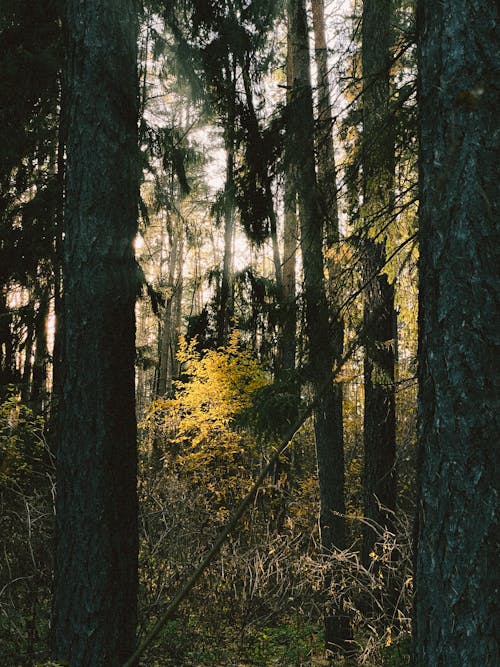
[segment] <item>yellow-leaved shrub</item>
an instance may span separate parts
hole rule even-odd
[[[258,361],[247,351],[240,346],[238,335],[234,332],[227,346],[200,354],[196,349],[196,341],[181,340],[178,357],[183,369],[183,379],[176,382],[174,398],[158,398],[151,406],[143,426],[154,436],[150,440],[153,448],[160,451],[163,465],[176,468],[180,475],[210,495],[221,519],[225,518],[229,510],[249,487],[253,477],[252,472],[259,466],[259,450],[256,438],[239,423],[239,418],[251,407],[253,394],[270,381],[269,375]]]

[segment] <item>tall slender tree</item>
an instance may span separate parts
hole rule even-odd
[[[288,13],[293,54],[293,77],[292,96],[287,113],[290,151],[289,158],[292,162],[298,199],[304,279],[304,297],[306,313],[306,327],[309,344],[309,362],[310,376],[316,402],[314,422],[319,481],[321,547],[327,554],[336,548],[344,548],[346,537],[344,489],[344,459],[342,431],[335,422],[339,410],[337,393],[334,389],[332,377],[334,358],[324,277],[323,246],[322,242],[323,224],[317,189],[314,153],[314,125],[307,18],[304,0],[289,0]],[[333,613],[328,612],[325,621],[325,636],[327,647],[333,649],[344,644],[349,637],[349,622],[338,607]]]
[[[118,0],[112,4],[103,0],[71,0],[66,4],[67,44],[67,155],[64,259],[64,379],[61,439],[57,453],[56,559],[53,632],[53,657],[77,667],[113,667],[123,664],[135,644],[137,573],[136,431],[134,397],[134,307],[137,288],[137,274],[132,243],[136,233],[138,189],[136,40],[137,36],[137,6],[133,0]]]
[[[227,343],[234,306],[233,301],[233,252],[235,224],[234,182],[235,142],[235,115],[236,99],[235,76],[234,67],[230,67],[230,78],[228,85],[230,90],[227,100],[227,115],[224,134],[224,141],[226,153],[226,171],[223,198],[224,246],[223,261],[217,317],[217,345],[221,346]]]
[[[325,19],[324,0],[312,0],[312,21],[314,36],[315,56],[317,72],[317,106],[316,129],[317,165],[319,204],[322,211],[323,230],[325,254],[325,264],[328,276],[326,287],[329,303],[329,310],[332,315],[330,324],[331,340],[331,350],[334,365],[340,365],[343,353],[344,324],[338,310],[341,300],[338,293],[338,285],[335,277],[338,272],[335,258],[340,238],[335,155],[333,137],[333,129]],[[344,446],[343,419],[343,392],[341,383],[335,382],[331,390],[334,397],[332,404],[334,411],[330,416],[332,433],[339,451],[343,451]]]
[[[0,70],[2,74],[2,101],[0,111],[0,397],[11,384],[20,384],[21,378],[22,347],[28,349],[36,342],[34,332],[29,330],[32,324],[32,309],[12,308],[13,303],[9,296],[13,288],[33,292],[42,272],[48,298],[53,286],[53,273],[56,269],[57,259],[53,253],[54,221],[60,200],[56,184],[56,161],[58,128],[57,108],[60,103],[58,76],[62,60],[60,17],[59,3],[54,0],[47,0],[43,7],[20,0],[3,3],[0,19]],[[23,387],[24,398],[30,394],[31,386]],[[41,340],[38,346],[39,352],[47,345]],[[44,336],[43,326],[38,328],[39,333]],[[29,372],[24,378],[32,377]]]
[[[363,119],[362,159],[363,177],[363,220],[362,243],[364,280],[367,284],[364,295],[364,339],[365,343],[364,364],[364,513],[369,522],[365,525],[362,555],[364,563],[368,565],[377,533],[370,524],[374,522],[379,529],[390,528],[396,501],[395,451],[396,445],[394,373],[395,318],[394,307],[394,287],[383,272],[386,258],[383,229],[392,211],[394,195],[394,136],[390,114],[390,85],[392,0],[364,0],[362,21]]]
[[[158,396],[168,395],[172,390],[172,382],[176,375],[176,354],[178,343],[182,294],[182,276],[184,253],[184,229],[181,221],[175,220],[170,224],[169,245],[170,251],[167,284],[168,292],[165,302],[161,330],[161,334],[159,338],[159,361],[157,391]]]
[[[317,104],[316,137],[318,160],[318,185],[325,224],[325,235],[328,248],[338,242],[339,232],[339,221],[337,195],[337,184],[335,155],[333,139],[333,125],[329,76],[328,53],[326,33],[324,0],[312,0],[312,21],[314,36],[314,46],[317,74]]]
[[[42,413],[44,406],[46,409],[48,361],[49,356],[47,334],[47,329],[49,313],[49,286],[45,280],[41,279],[40,295],[35,320],[35,330],[36,348],[33,366],[30,400],[36,413]]]
[[[499,448],[498,442],[500,406],[499,393],[498,306],[500,299],[497,165],[498,161],[498,48],[498,3],[479,0],[445,0],[439,3],[421,0],[419,13],[420,197],[420,262],[419,415],[418,524],[416,570],[415,663],[418,667],[437,665],[455,666],[500,664],[498,637],[499,590],[498,547]]]
[[[161,0],[165,20],[172,32],[181,70],[190,82],[195,96],[203,98],[206,108],[216,115],[223,130],[224,147],[226,152],[226,173],[224,190],[220,199],[220,217],[224,225],[224,250],[223,265],[216,300],[215,344],[220,345],[226,343],[234,311],[233,249],[237,207],[245,230],[252,240],[261,243],[268,235],[272,236],[275,265],[279,265],[277,249],[274,211],[267,205],[264,212],[255,203],[261,204],[265,191],[266,204],[271,204],[269,178],[259,179],[258,187],[253,187],[252,196],[245,196],[242,205],[240,159],[243,152],[248,163],[250,154],[248,139],[257,141],[252,148],[266,146],[260,135],[258,122],[253,107],[254,83],[260,79],[263,69],[269,65],[269,57],[263,57],[264,67],[256,54],[263,54],[268,32],[272,28],[278,2],[266,0],[255,0],[250,3],[240,0],[225,0],[218,2],[176,0],[168,3]],[[254,175],[262,176],[260,170],[267,171],[267,159],[260,155],[257,171],[254,164],[250,165]]]
[[[288,158],[284,180],[284,223],[283,238],[282,295],[283,319],[280,342],[280,353],[282,369],[290,371],[295,369],[296,358],[296,321],[297,317],[296,296],[296,258],[298,247],[297,200],[293,161]],[[286,66],[287,88],[287,103],[291,104],[293,81],[293,54],[291,28],[291,22],[288,20],[287,33],[287,55]],[[290,152],[292,138],[288,137],[289,144],[286,149]]]

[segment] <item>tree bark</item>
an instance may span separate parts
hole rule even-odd
[[[390,84],[392,0],[364,0],[362,32],[363,104],[363,133],[362,154],[363,176],[363,281],[368,283],[364,293],[364,334],[365,342],[364,365],[364,469],[363,484],[365,517],[379,527],[377,531],[365,523],[362,553],[363,564],[368,567],[379,530],[392,529],[396,497],[395,452],[396,448],[394,372],[395,319],[394,306],[394,288],[383,272],[386,257],[384,239],[374,240],[370,237],[390,215],[393,201],[394,181],[394,136],[389,112]]]
[[[34,361],[32,371],[32,379],[30,397],[30,402],[35,413],[39,414],[43,412],[46,406],[47,392],[47,377],[49,356],[47,334],[47,322],[49,314],[50,300],[48,291],[49,285],[43,285],[40,290],[38,306],[35,316],[35,344],[36,344]]]
[[[317,69],[318,109],[316,123],[316,138],[318,170],[318,190],[324,228],[326,257],[325,262],[328,274],[327,287],[330,311],[337,312],[341,301],[338,294],[338,284],[335,278],[338,270],[335,254],[340,239],[335,158],[333,139],[333,124],[331,112],[330,89],[328,70],[328,58],[324,10],[324,0],[312,0],[312,12],[316,63]],[[343,450],[343,389],[341,383],[335,382],[332,388],[332,430],[335,430],[335,440],[339,443],[338,448]],[[336,313],[330,324],[331,338],[331,349],[335,366],[340,363],[343,355],[344,323]]]
[[[26,321],[26,336],[24,342],[24,357],[21,392],[21,401],[26,405],[29,401],[31,389],[32,365],[32,358],[35,335],[35,327],[34,304],[31,300],[29,306]]]
[[[303,0],[289,0],[288,8],[293,52],[293,64],[294,76],[291,101],[288,112],[288,129],[290,133],[291,159],[295,176],[295,186],[298,196],[304,279],[304,297],[306,313],[306,329],[309,342],[309,362],[310,376],[317,405],[314,412],[314,420],[320,496],[320,525],[322,550],[327,554],[336,548],[344,548],[346,538],[344,488],[344,458],[341,420],[339,425],[339,411],[338,396],[333,385],[333,373],[334,353],[329,324],[328,308],[324,279],[322,240],[323,224],[318,198],[314,157],[314,126],[307,19]],[[325,639],[328,649],[344,648],[345,641],[350,638],[349,623],[338,608],[334,614],[327,613],[325,627]]]
[[[12,320],[12,315],[7,306],[7,297],[6,299],[7,290],[0,288],[0,398],[3,398],[7,393],[9,385],[14,384],[17,380],[18,376],[15,357],[15,348],[11,326]]]
[[[235,119],[235,107],[236,101],[234,97],[229,103],[230,107],[225,132],[226,164],[226,178],[224,196],[224,246],[223,269],[219,299],[219,307],[217,317],[217,346],[222,346],[227,342],[233,313],[233,253],[235,209],[234,200],[234,183]],[[234,80],[232,84],[235,98],[236,94]]]
[[[53,657],[77,667],[119,667],[135,646],[137,567],[136,431],[134,397],[135,322],[134,309],[138,284],[132,243],[136,234],[139,170],[137,139],[137,75],[136,70],[137,8],[134,0],[118,0],[112,4],[103,0],[69,0],[66,6],[68,44],[67,59],[67,156],[64,255],[64,378],[61,440],[57,454],[56,558],[53,631]]]
[[[57,157],[57,203],[54,222],[54,264],[53,268],[54,274],[54,341],[52,355],[52,381],[50,406],[51,416],[51,431],[57,433],[58,423],[58,407],[62,392],[62,360],[64,316],[62,276],[64,220],[64,192],[65,170],[66,134],[66,101],[64,76],[61,71],[59,101],[60,105],[58,134]],[[57,442],[57,434],[54,438]]]
[[[179,287],[178,280],[178,272],[179,256],[181,252],[181,240],[180,236],[183,232],[179,229],[177,225],[173,224],[170,231],[170,251],[168,275],[167,287],[169,292],[166,300],[161,330],[160,361],[158,372],[157,396],[165,396],[171,389],[172,367],[172,345],[175,337],[174,328],[174,315],[176,294]]]
[[[297,197],[295,183],[293,157],[290,153],[292,137],[287,137],[287,151],[290,156],[286,161],[286,171],[284,181],[284,221],[283,244],[282,291],[282,322],[280,346],[280,364],[283,370],[294,370],[296,359],[296,320],[297,316],[296,299],[296,257],[298,249]],[[293,48],[291,42],[291,28],[289,20],[287,34],[287,59],[286,64],[287,86],[287,104],[291,104],[293,80]]]
[[[174,296],[173,301],[172,324],[172,335],[170,357],[170,363],[167,376],[167,392],[172,392],[173,380],[179,377],[180,365],[177,356],[179,348],[179,338],[181,333],[183,289],[184,243],[185,242],[183,230],[179,242],[177,269]]]
[[[498,395],[499,359],[498,345],[500,286],[498,271],[500,265],[498,221],[498,77],[498,3],[475,0],[421,0],[419,14],[420,204],[419,419],[418,513],[416,570],[415,663],[418,667],[494,666],[500,664],[498,637],[499,608],[498,527],[500,400]]]
[[[327,249],[339,241],[339,224],[335,156],[333,140],[333,123],[331,109],[328,58],[324,10],[324,0],[312,0],[312,11],[317,78],[318,102],[316,140],[318,156],[318,187],[321,197],[321,202],[325,224],[325,232]]]

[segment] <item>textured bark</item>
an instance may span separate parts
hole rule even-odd
[[[384,509],[394,510],[396,501],[395,453],[396,449],[394,372],[395,319],[394,308],[394,289],[383,272],[385,261],[384,241],[375,241],[367,236],[374,229],[379,229],[391,213],[394,185],[394,137],[389,111],[390,94],[391,0],[364,0],[362,32],[363,104],[363,143],[362,148],[364,216],[363,267],[364,281],[369,283],[364,293],[364,330],[365,342],[364,369],[364,471],[363,484],[365,517],[382,529],[392,529],[392,514]],[[369,525],[365,525],[362,554],[363,563],[368,566],[377,534]]]
[[[28,404],[31,390],[32,364],[32,358],[35,335],[34,309],[34,305],[30,303],[28,312],[26,330],[26,336],[24,342],[24,357],[21,392],[21,399],[23,403]]]
[[[184,287],[184,278],[183,274],[184,260],[184,234],[180,239],[180,243],[176,279],[174,299],[172,325],[173,333],[171,345],[171,363],[169,368],[169,372],[167,376],[167,391],[172,392],[173,380],[179,377],[180,371],[180,365],[177,356],[179,349],[179,339],[181,334],[182,316],[182,307]]]
[[[217,345],[222,346],[227,342],[233,313],[233,254],[235,209],[234,200],[234,177],[235,117],[234,99],[233,98],[229,112],[225,136],[226,160],[226,178],[224,196],[224,246],[223,269],[219,298],[219,305],[217,317]]]
[[[48,291],[48,285],[44,285],[41,289],[39,302],[35,317],[35,337],[36,347],[32,373],[32,380],[30,396],[30,402],[35,413],[42,413],[47,397],[47,379],[49,356],[47,334],[47,322],[49,314],[50,301]]]
[[[12,321],[12,317],[11,313],[7,307],[7,301],[3,290],[0,287],[0,397],[6,395],[9,385],[13,384],[17,381],[18,377],[15,358],[15,348],[11,325]]]
[[[321,197],[322,212],[325,225],[327,248],[333,246],[339,239],[339,224],[335,156],[333,140],[333,123],[331,109],[328,58],[324,10],[324,0],[312,0],[312,9],[315,55],[317,74],[318,105],[316,138],[318,157],[318,187]]]
[[[298,247],[297,202],[292,160],[287,160],[287,169],[285,174],[284,195],[284,220],[282,283],[283,297],[282,301],[283,309],[280,348],[281,365],[284,370],[295,370],[296,344],[296,255]],[[287,38],[287,102],[291,103],[291,94],[293,82],[293,50],[291,46],[290,26],[289,24]],[[291,145],[290,143],[285,150],[290,151]]]
[[[63,243],[64,221],[64,191],[65,169],[66,135],[66,107],[65,84],[61,73],[60,94],[60,104],[57,155],[57,206],[54,221],[54,340],[52,355],[52,386],[50,406],[51,414],[51,431],[57,431],[58,405],[62,392],[62,358],[64,315],[62,285]]]
[[[344,459],[341,420],[341,405],[333,385],[332,375],[334,355],[330,330],[324,276],[322,244],[323,223],[317,190],[314,156],[314,127],[307,20],[303,0],[289,0],[289,15],[293,53],[294,80],[288,118],[288,128],[294,150],[291,155],[295,176],[295,185],[298,196],[304,279],[304,297],[306,313],[306,327],[309,344],[309,359],[310,375],[317,403],[314,413],[314,418],[320,497],[320,518],[321,544],[325,553],[345,546]],[[335,616],[327,615],[325,627],[325,637],[328,648],[342,647],[349,634],[347,621],[339,612]]]
[[[68,43],[67,62],[67,155],[64,259],[64,378],[61,438],[57,454],[56,557],[53,632],[53,657],[74,667],[114,667],[122,664],[135,647],[137,562],[136,433],[134,401],[134,309],[137,286],[133,241],[136,233],[138,189],[136,41],[137,33],[136,3],[132,0],[121,0],[111,3],[100,0],[70,0],[66,5]]]
[[[282,271],[283,279],[283,310],[280,349],[281,365],[284,370],[295,370],[296,346],[296,320],[297,316],[296,299],[296,257],[298,242],[298,235],[296,209],[296,196],[294,188],[290,183],[290,177],[288,173],[285,177],[285,207],[283,253],[283,267]]]
[[[498,3],[479,0],[421,0],[419,16],[419,84],[421,167],[420,190],[420,314],[418,524],[416,571],[415,663],[419,667],[493,667],[500,664],[499,638],[498,504],[500,408],[498,385],[500,356],[498,346],[500,286],[498,272],[500,264],[498,222],[498,77]]]
[[[225,205],[224,220],[224,246],[223,269],[221,281],[217,329],[217,345],[220,346],[224,345],[228,339],[233,311],[233,254],[234,232],[234,205],[228,200]],[[226,197],[232,198],[231,189],[231,185],[226,185]],[[233,161],[232,153],[227,159],[232,165]]]
[[[325,262],[328,274],[327,289],[331,310],[337,312],[340,302],[335,276],[339,272],[334,257],[334,252],[339,241],[339,223],[335,157],[333,139],[333,125],[331,112],[330,91],[324,8],[324,0],[312,0],[312,12],[318,86],[318,110],[316,122],[317,168],[319,201],[324,225],[326,257]],[[335,441],[339,443],[338,448],[343,450],[343,391],[341,383],[336,382],[331,389],[332,410],[330,427],[335,433]],[[340,364],[343,354],[344,323],[339,316],[335,314],[335,319],[330,323],[331,339],[330,345],[334,364]]]
[[[176,310],[182,283],[182,263],[183,247],[182,229],[177,228],[172,230],[173,238],[171,239],[170,250],[168,278],[167,286],[169,291],[166,301],[162,325],[160,351],[160,360],[158,376],[157,396],[163,396],[171,392],[175,361],[174,349],[177,345],[178,332],[176,330]]]

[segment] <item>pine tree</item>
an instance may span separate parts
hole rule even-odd
[[[45,384],[48,355],[41,350],[47,345],[43,340],[45,329],[39,325],[40,342],[35,339],[32,316],[40,291],[38,285],[44,285],[44,302],[50,299],[58,264],[54,246],[55,228],[54,223],[61,200],[58,179],[57,151],[58,147],[58,106],[61,102],[59,73],[62,65],[61,33],[58,1],[48,0],[43,6],[21,1],[3,3],[0,19],[0,70],[2,74],[2,103],[0,107],[0,397],[4,395],[8,385],[29,383],[23,387],[23,397],[28,398],[31,391],[31,355],[23,354],[26,361],[21,372],[22,349],[38,348],[40,362],[37,366],[37,382]],[[15,289],[28,293],[32,302],[27,309],[9,307],[9,294]]]
[[[458,667],[481,665],[492,667],[500,663],[498,639],[498,592],[499,588],[498,551],[499,396],[498,304],[500,299],[497,166],[498,144],[498,82],[494,73],[498,58],[498,4],[479,0],[445,0],[440,3],[424,0],[420,3],[419,46],[419,131],[421,156],[420,213],[419,410],[418,528],[416,565],[415,664],[419,667],[437,666]]]
[[[137,33],[136,3],[131,0],[109,3],[102,0],[71,0],[66,6],[68,41],[67,64],[67,166],[64,253],[64,378],[61,439],[57,452],[56,560],[53,632],[53,657],[77,667],[111,667],[123,664],[135,644],[137,570],[136,428],[134,398],[134,308],[137,289],[137,275],[132,244],[136,233],[138,184],[136,45]]]
[[[317,189],[314,154],[314,125],[307,21],[304,0],[289,0],[288,12],[293,53],[293,79],[292,96],[287,115],[291,144],[294,148],[292,158],[298,202],[304,279],[305,322],[309,345],[309,372],[317,405],[314,411],[314,422],[320,494],[320,525],[322,550],[327,554],[336,548],[344,548],[346,539],[344,485],[344,457],[341,425],[336,420],[339,414],[338,395],[333,386],[333,374],[334,353],[330,331],[328,307],[324,278],[323,249],[323,224]],[[348,620],[338,608],[334,614],[328,612],[326,616],[325,637],[327,647],[334,650],[339,646],[343,648],[346,640],[350,638]]]
[[[394,288],[384,271],[386,256],[383,234],[378,233],[392,213],[394,194],[394,131],[390,111],[390,85],[392,0],[364,0],[362,23],[363,115],[363,133],[362,148],[364,225],[362,245],[363,259],[363,282],[367,285],[364,294],[364,337],[365,343],[364,366],[364,511],[366,518],[381,530],[391,528],[396,499],[395,453],[396,443],[395,420],[394,360],[395,331]],[[368,566],[377,534],[368,522],[364,528],[363,561]]]

